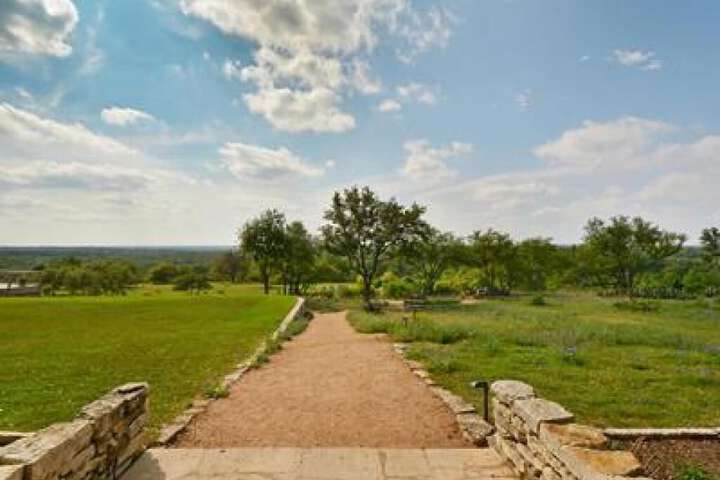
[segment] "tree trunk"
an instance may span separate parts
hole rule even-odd
[[[262,269],[261,273],[263,284],[264,292],[266,295],[269,294],[270,286],[270,278],[269,274],[266,269]]]
[[[365,310],[370,311],[372,310],[372,306],[370,301],[372,296],[371,283],[371,279],[367,278],[364,275],[363,280],[363,292],[362,292],[364,303]]]

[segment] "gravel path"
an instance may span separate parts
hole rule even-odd
[[[409,371],[393,351],[391,343],[384,336],[357,334],[347,322],[345,313],[317,315],[305,332],[291,342],[286,342],[282,351],[273,356],[270,363],[245,375],[235,386],[228,398],[213,402],[205,413],[194,421],[176,443],[177,447],[204,448],[257,447],[365,447],[408,448],[458,448],[473,447],[462,436],[451,413],[440,399],[436,398],[425,384]]]

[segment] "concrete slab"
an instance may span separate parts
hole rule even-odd
[[[489,449],[384,449],[362,448],[245,448],[241,449],[150,449],[128,471],[120,480],[198,480],[211,478],[219,480],[247,480],[254,479],[277,480],[461,480],[512,479],[516,478],[495,452]]]

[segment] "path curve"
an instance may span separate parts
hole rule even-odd
[[[303,334],[291,341],[262,368],[249,372],[234,386],[228,398],[212,402],[208,409],[194,421],[176,442],[176,446],[188,448],[273,447],[374,447],[397,448],[468,448],[473,447],[462,435],[452,414],[421,380],[411,373],[393,350],[392,345],[384,335],[360,335],[349,325],[344,312],[317,315]]]

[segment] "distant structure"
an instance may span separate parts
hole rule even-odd
[[[28,279],[33,277],[37,278],[38,271],[0,271],[0,297],[41,296],[41,288],[39,283],[29,283]]]

